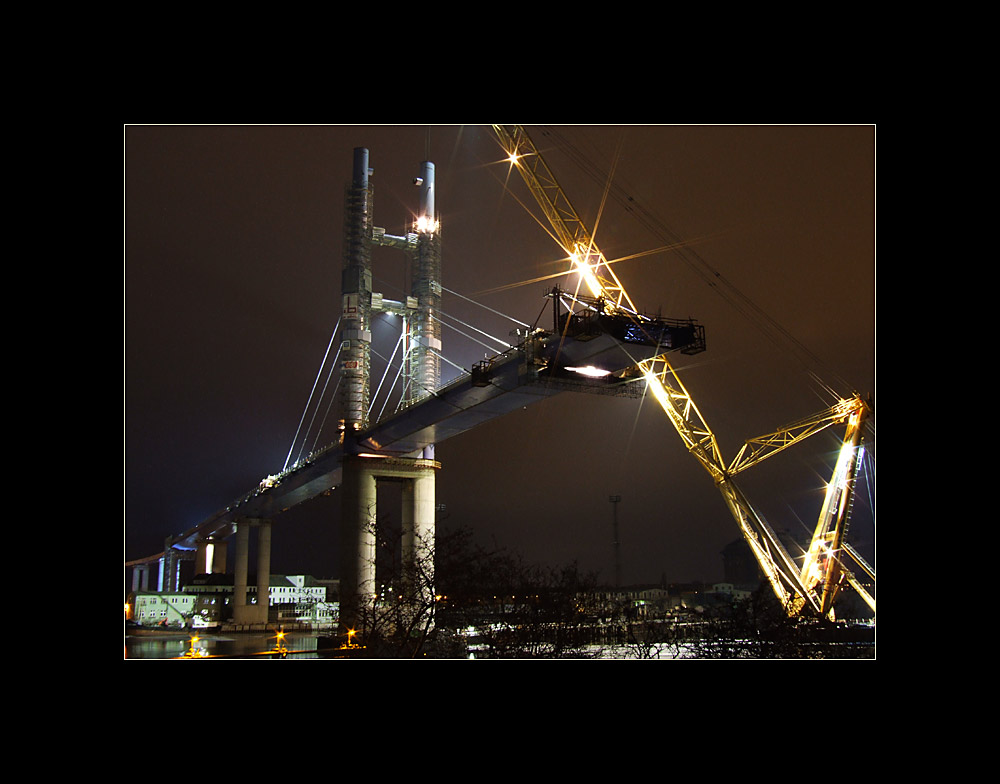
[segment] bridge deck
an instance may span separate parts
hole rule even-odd
[[[547,335],[537,337],[498,357],[479,373],[465,374],[419,402],[374,425],[366,431],[311,457],[309,461],[282,476],[277,485],[259,489],[233,505],[218,512],[177,538],[174,546],[193,548],[197,539],[213,534],[227,535],[238,518],[272,518],[292,507],[323,494],[341,483],[343,455],[369,452],[396,455],[408,455],[473,429],[479,425],[567,390],[608,392],[610,387],[607,381],[574,376],[572,383],[555,375],[563,366],[593,364],[618,371],[658,352],[658,348],[627,343],[609,334],[583,340]]]

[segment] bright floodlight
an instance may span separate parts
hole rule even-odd
[[[581,258],[581,253],[587,254],[583,247],[579,246],[571,253],[570,258],[573,264],[582,276],[593,297],[598,298],[603,295],[603,287],[593,271],[597,265],[592,265]]]
[[[565,367],[566,370],[578,373],[582,375],[594,378],[601,378],[610,374],[613,371],[597,368],[592,365],[589,365],[584,367]]]
[[[428,216],[420,216],[416,222],[416,229],[418,233],[434,233],[438,231],[439,227],[439,222],[433,218]]]

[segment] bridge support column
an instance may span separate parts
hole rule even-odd
[[[270,604],[269,595],[269,580],[271,549],[271,520],[259,520],[258,525],[258,550],[256,623],[266,624],[268,620],[268,613]]]
[[[435,478],[439,463],[425,458],[346,457],[343,462],[342,505],[342,548],[340,620],[341,631],[356,630],[363,633],[373,625],[378,608],[376,598],[377,580],[392,586],[395,593],[403,590],[414,605],[426,609],[433,598],[435,515]],[[402,568],[395,574],[376,574],[376,543],[394,546],[393,541],[377,530],[377,484],[379,480],[402,482],[401,543]]]
[[[226,563],[227,547],[224,541],[211,538],[198,541],[197,546],[194,571],[195,574],[209,574],[224,573],[226,569]]]
[[[237,623],[247,623],[247,584],[248,570],[247,566],[249,554],[249,521],[242,520],[236,523],[236,547],[234,573],[233,620]]]
[[[148,591],[149,579],[149,564],[141,564],[133,567],[132,578],[132,591]]]
[[[412,574],[412,579],[416,581],[421,591],[432,589],[434,582],[434,561],[433,556],[435,532],[435,492],[436,478],[434,473],[424,472],[414,478],[408,487],[409,492],[404,495],[404,511],[407,506],[407,495],[409,500],[411,524],[403,527],[402,556],[404,569]],[[422,598],[426,600],[426,594]]]
[[[162,592],[174,592],[179,590],[179,575],[180,559],[173,547],[174,542],[173,538],[168,537],[165,541],[164,548],[164,554],[160,561],[160,566],[159,585],[158,590]]]
[[[340,626],[345,631],[358,628],[361,618],[365,611],[373,605],[375,588],[375,555],[376,481],[373,469],[375,460],[358,457],[348,457],[343,460],[343,472],[341,508],[342,544],[340,598]]]
[[[265,625],[268,619],[269,599],[269,582],[271,539],[271,521],[264,519],[243,519],[236,523],[236,550],[234,570],[233,622],[240,625],[256,624]],[[258,528],[257,546],[257,582],[256,605],[247,604],[249,547],[250,527]]]

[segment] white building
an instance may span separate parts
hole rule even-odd
[[[740,588],[731,583],[717,583],[712,586],[713,592],[730,597],[731,601],[742,600],[749,599],[752,595],[752,591]]]
[[[131,617],[135,622],[144,626],[183,626],[188,618],[193,614],[196,596],[186,593],[146,592],[134,592],[132,600]]]
[[[327,586],[319,584],[310,575],[272,575],[269,587],[269,603],[272,608],[277,607],[277,622],[297,621],[321,628],[335,625],[339,619],[339,602],[327,601]]]
[[[327,600],[327,587],[308,575],[273,575],[269,576],[269,622],[282,624],[296,622],[308,624],[315,628],[325,628],[335,625],[339,619],[339,602]],[[233,576],[224,574],[202,575],[184,588],[185,593],[198,597],[191,609],[197,617],[195,623],[199,626],[215,626],[232,619],[233,589]],[[257,604],[256,585],[252,580],[247,587],[247,604]]]

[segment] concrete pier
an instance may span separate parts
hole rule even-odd
[[[342,552],[340,617],[342,631],[370,628],[376,604],[379,582],[399,580],[394,589],[400,591],[405,583],[410,595],[423,604],[433,597],[435,517],[435,481],[439,463],[421,458],[384,457],[360,455],[345,457],[343,467],[342,524],[343,548]],[[377,549],[378,530],[377,487],[379,481],[402,482],[401,537],[402,568],[397,574],[379,575],[376,571]]]
[[[268,619],[271,530],[271,521],[266,519],[242,519],[236,523],[236,548],[234,574],[233,622],[237,624],[266,624]],[[258,530],[257,576],[256,604],[247,604],[248,586],[248,569],[250,534],[251,527]]]

